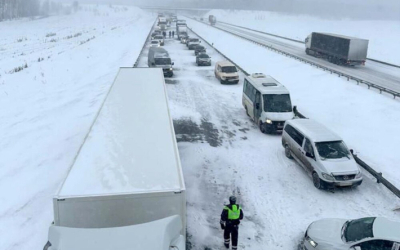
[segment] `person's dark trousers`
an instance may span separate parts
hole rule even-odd
[[[232,241],[232,250],[236,250],[237,249],[238,239],[238,225],[228,225],[230,224],[226,225],[224,232],[224,243],[225,247],[229,248],[230,241]]]

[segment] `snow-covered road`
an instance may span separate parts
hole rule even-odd
[[[52,198],[64,178],[77,151],[85,136],[106,93],[120,67],[133,65],[141,49],[155,18],[147,13],[135,8],[99,6],[86,6],[83,10],[69,16],[56,16],[35,20],[19,20],[0,23],[0,107],[0,205],[0,250],[15,250],[42,249],[47,240],[48,227],[53,219]],[[26,62],[29,67],[12,74],[8,70]],[[57,33],[52,38],[46,38],[47,33]],[[19,37],[24,37],[24,41],[16,42]],[[63,39],[71,34],[73,38]],[[57,42],[48,42],[54,38]],[[39,62],[39,57],[44,59]]]
[[[383,216],[400,219],[400,217],[393,209],[400,204],[390,192],[383,187],[376,184],[367,173],[364,182],[360,187],[353,189],[339,189],[332,193],[315,189],[309,176],[293,161],[285,157],[280,135],[263,135],[246,115],[241,103],[243,74],[239,85],[221,85],[214,77],[213,67],[195,67],[195,55],[177,40],[167,39],[164,48],[170,53],[175,69],[174,78],[166,78],[171,113],[173,117],[187,190],[187,213],[189,249],[195,250],[212,249],[219,249],[223,247],[222,231],[219,227],[219,216],[229,195],[236,194],[244,208],[245,218],[240,229],[240,249],[295,249],[297,244],[309,223],[317,219],[331,217],[356,218],[362,216]],[[214,63],[223,58],[203,42]],[[229,40],[229,52],[234,47],[244,49],[236,40]],[[143,54],[139,66],[147,67],[147,55]],[[206,29],[191,26],[207,37]],[[219,41],[219,37],[208,37],[210,42]],[[286,66],[279,61],[281,67],[294,67],[290,63]],[[299,99],[298,93],[294,93],[295,102]],[[253,56],[251,60],[261,60]]]

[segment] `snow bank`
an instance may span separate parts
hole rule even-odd
[[[81,12],[67,16],[54,16],[33,21],[23,20],[0,23],[0,107],[0,200],[0,249],[41,249],[47,240],[48,225],[53,221],[52,198],[64,178],[77,151],[85,136],[104,97],[120,66],[132,66],[140,51],[155,18],[136,8],[98,6],[85,6]],[[14,68],[24,64],[28,66],[17,72],[11,72]]]
[[[217,16],[217,21],[221,21],[246,27],[302,41],[312,32],[327,32],[357,37],[369,40],[369,44],[368,57],[400,65],[400,59],[398,51],[398,44],[400,44],[400,20],[395,21],[387,20],[356,20],[344,19],[340,20],[324,19],[305,15],[297,16],[280,13],[261,11],[214,10],[203,16],[207,18],[209,14]]]

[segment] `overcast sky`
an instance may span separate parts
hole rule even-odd
[[[250,9],[285,12],[292,14],[304,14],[321,16],[325,16],[329,18],[343,18],[384,19],[391,19],[400,20],[400,0],[77,0],[81,3],[100,3],[123,4],[154,6],[166,6],[171,7],[175,6],[184,7],[216,8],[233,9]],[[75,0],[51,0],[67,3],[73,2]]]

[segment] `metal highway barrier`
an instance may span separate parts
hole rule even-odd
[[[281,36],[274,34],[261,31],[237,25],[220,21],[217,23],[220,23],[236,27],[248,30],[275,37],[291,41],[304,44],[304,41],[300,40],[293,39],[286,37]],[[379,63],[394,67],[400,68],[400,65],[393,64],[375,59],[371,58],[367,58],[367,60],[373,61]]]
[[[376,178],[377,182],[377,183],[381,183],[386,187],[394,194],[399,198],[400,198],[400,190],[391,183],[385,178],[383,176],[381,172],[378,172],[362,160],[355,154],[353,150],[350,150],[356,162],[367,171],[374,177]],[[295,107],[294,105],[293,110],[296,116],[305,119],[307,119],[303,114],[299,112],[296,106]]]
[[[251,39],[234,33],[215,26],[213,26],[207,23],[198,21],[199,22],[212,27],[241,38],[269,49],[281,54],[311,65],[321,69],[325,71],[329,71],[332,75],[332,73],[336,74],[340,77],[344,77],[347,78],[347,81],[352,80],[356,81],[358,86],[361,83],[367,85],[369,90],[371,88],[377,89],[380,93],[384,92],[394,96],[393,97],[393,98],[400,97],[400,93],[390,89],[380,86],[368,81],[363,80],[359,78],[341,72],[319,64],[315,63],[311,61],[298,56],[287,52],[280,49],[275,48],[272,46],[267,45],[263,43],[258,42]],[[197,20],[187,17],[193,20],[197,21]]]
[[[155,25],[156,25],[157,19],[156,19],[153,25],[150,30],[148,35],[146,39],[138,56],[133,66],[133,67],[137,67],[141,56],[142,56],[142,54],[145,48],[147,43],[150,39],[151,34]]]

